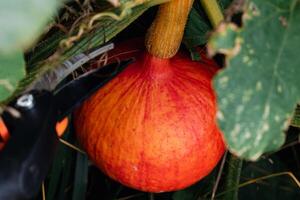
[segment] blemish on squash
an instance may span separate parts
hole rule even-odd
[[[134,165],[133,168],[134,171],[138,171],[138,167]]]

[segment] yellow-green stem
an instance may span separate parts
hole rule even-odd
[[[200,0],[203,7],[206,12],[207,15],[213,27],[216,28],[218,26],[220,22],[224,20],[224,17],[219,5],[217,1],[218,0]]]
[[[184,30],[190,10],[193,4],[193,0],[172,0],[164,4],[160,5],[157,15],[154,21],[148,31],[146,38],[146,47],[149,53],[159,58],[170,58],[174,56],[177,52],[180,46],[184,32]]]

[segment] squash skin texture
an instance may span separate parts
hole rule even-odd
[[[216,165],[224,153],[225,149],[221,133],[216,124],[216,104],[215,95],[211,85],[211,80],[218,68],[214,62],[204,57],[201,62],[193,62],[185,52],[180,51],[172,59],[162,59],[154,57],[145,51],[142,47],[138,42],[132,41],[131,45],[127,43],[117,50],[113,52],[110,61],[114,60],[119,53],[123,52],[129,46],[137,51],[117,56],[120,59],[136,56],[136,61],[129,66],[120,74],[105,86],[98,91],[77,110],[74,117],[74,123],[78,139],[80,143],[96,166],[113,179],[129,187],[148,192],[162,192],[179,190],[189,186],[209,174]]]

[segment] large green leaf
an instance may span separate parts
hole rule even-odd
[[[225,54],[227,59],[227,68],[219,73],[213,82],[216,89],[219,109],[218,116],[218,122],[224,134],[229,150],[235,154],[245,159],[256,160],[265,152],[278,149],[283,143],[285,139],[284,129],[286,130],[296,104],[300,99],[300,81],[299,77],[300,71],[300,58],[299,54],[300,38],[300,2],[297,0],[278,0],[274,1],[268,0],[262,1],[258,0],[248,1],[243,18],[243,27],[239,28],[232,24],[225,24],[219,27],[217,31],[213,34],[209,42],[209,48],[210,52],[220,52]]]
[[[17,50],[21,48],[26,48],[33,43],[32,42],[36,40],[39,35],[43,30],[45,26],[54,13],[56,9],[62,0],[2,0],[0,2],[0,25],[1,29],[0,38],[0,52],[11,52]]]
[[[21,80],[25,75],[25,62],[23,56],[23,52],[19,51],[15,53],[5,54],[0,54],[0,101],[2,101],[9,97],[14,91],[16,88],[18,84],[19,80]]]
[[[7,1],[0,1],[0,28],[1,26],[0,36],[0,101],[2,101],[9,97],[15,90],[19,81],[25,76],[25,64],[23,56],[22,49],[28,48],[39,36],[43,31],[44,27],[54,13],[59,4],[63,0],[30,0],[26,1],[20,0],[11,0]]]

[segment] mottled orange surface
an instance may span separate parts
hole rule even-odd
[[[134,55],[137,60],[91,98],[77,111],[75,118],[75,126],[80,143],[87,152],[91,160],[106,174],[125,185],[144,191],[155,192],[173,191],[187,187],[207,175],[214,168],[224,152],[224,146],[222,138],[215,122],[216,112],[215,96],[211,86],[211,78],[217,70],[216,64],[205,58],[200,62],[192,62],[187,54],[180,52],[170,60],[155,58],[144,51],[140,50],[134,53],[124,54],[120,58]],[[113,58],[118,54],[118,50],[113,52]]]

